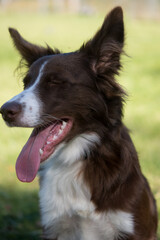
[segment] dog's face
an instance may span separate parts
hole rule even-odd
[[[29,69],[23,81],[24,83],[24,91],[18,95],[11,99],[11,102],[16,102],[21,104],[21,111],[15,118],[7,119],[9,124],[17,126],[32,127],[37,127],[42,124],[46,124],[46,121],[52,121],[60,119],[65,120],[69,119],[72,120],[76,119],[75,124],[78,120],[85,120],[87,116],[85,115],[89,114],[89,109],[86,111],[86,107],[90,108],[94,108],[97,96],[95,96],[96,92],[96,85],[94,81],[90,75],[89,71],[85,70],[85,63],[83,62],[83,58],[80,53],[70,53],[68,54],[59,54],[48,56],[43,57],[34,62]]]
[[[35,128],[26,146],[27,151],[23,155],[32,155],[29,150],[29,144],[33,147],[32,138],[37,144],[37,149],[40,149],[41,161],[46,160],[54,151],[57,145],[63,141],[68,141],[80,133],[89,132],[103,132],[103,127],[110,125],[114,126],[121,120],[122,102],[122,96],[124,93],[114,79],[114,75],[117,74],[120,67],[120,55],[122,51],[124,39],[123,14],[121,8],[117,7],[107,16],[101,28],[94,37],[77,51],[72,53],[62,54],[57,50],[53,50],[49,47],[45,48],[34,45],[24,40],[18,32],[13,29],[9,29],[11,36],[16,47],[27,64],[28,70],[26,75],[23,80],[24,84],[24,90],[1,107],[1,112],[4,119],[9,126],[28,127],[33,127]],[[36,158],[34,153],[32,157]],[[26,181],[25,178],[20,180]]]

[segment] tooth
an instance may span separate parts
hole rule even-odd
[[[52,142],[47,141],[47,144],[50,144]]]
[[[57,138],[56,134],[55,136],[54,134],[53,140],[56,140]]]
[[[63,121],[63,123],[61,127],[63,130],[65,128],[67,123]]]
[[[59,136],[63,131],[60,129],[58,133]]]
[[[40,147],[39,152],[41,156],[43,153],[43,151]]]

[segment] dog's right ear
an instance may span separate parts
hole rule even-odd
[[[49,55],[57,54],[60,52],[56,49],[57,50],[54,50],[48,46],[46,48],[30,43],[23,38],[16,29],[10,28],[9,27],[9,31],[12,39],[17,50],[18,50],[22,57],[26,62],[29,68],[31,65],[31,64],[41,57]]]
[[[116,7],[107,15],[104,21],[102,26],[93,38],[81,47],[80,52],[84,53],[90,60],[92,70],[98,75],[104,75],[109,77],[113,77],[115,75],[113,74],[118,74],[118,70],[120,69],[120,56],[123,50],[124,40],[124,29],[123,16],[123,12],[121,7]]]

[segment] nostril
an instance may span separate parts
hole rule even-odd
[[[17,115],[17,111],[9,110],[7,112],[8,117],[15,117],[13,116]]]
[[[0,112],[2,115],[4,119],[4,120],[9,121],[15,120],[15,119],[19,114],[20,113],[22,108],[20,104],[16,102],[8,102],[6,103],[1,107]]]

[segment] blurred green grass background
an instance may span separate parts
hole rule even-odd
[[[139,154],[140,162],[143,172],[148,179],[157,202],[159,214],[160,216],[160,113],[159,109],[160,103],[160,30],[158,21],[140,20],[135,20],[125,17],[126,39],[126,43],[125,50],[130,57],[122,57],[123,71],[118,79],[120,83],[127,91],[129,95],[125,108],[125,116],[124,120],[128,128],[131,129],[131,134]],[[65,52],[75,50],[81,46],[83,42],[88,40],[102,24],[104,15],[93,15],[91,16],[47,14],[10,12],[11,13],[0,12],[0,101],[0,105],[22,90],[22,81],[13,73],[16,67],[20,58],[13,46],[7,30],[8,26],[17,28],[24,37],[30,41],[43,45],[47,42],[49,45],[57,47]],[[19,182],[16,177],[15,170],[15,161],[22,147],[25,143],[31,131],[30,129],[8,128],[0,118],[0,239],[4,240],[13,239],[40,239],[41,232],[40,227],[40,219],[38,203],[38,180],[36,179],[33,183],[27,184]],[[159,228],[159,240],[160,238],[160,226]]]

